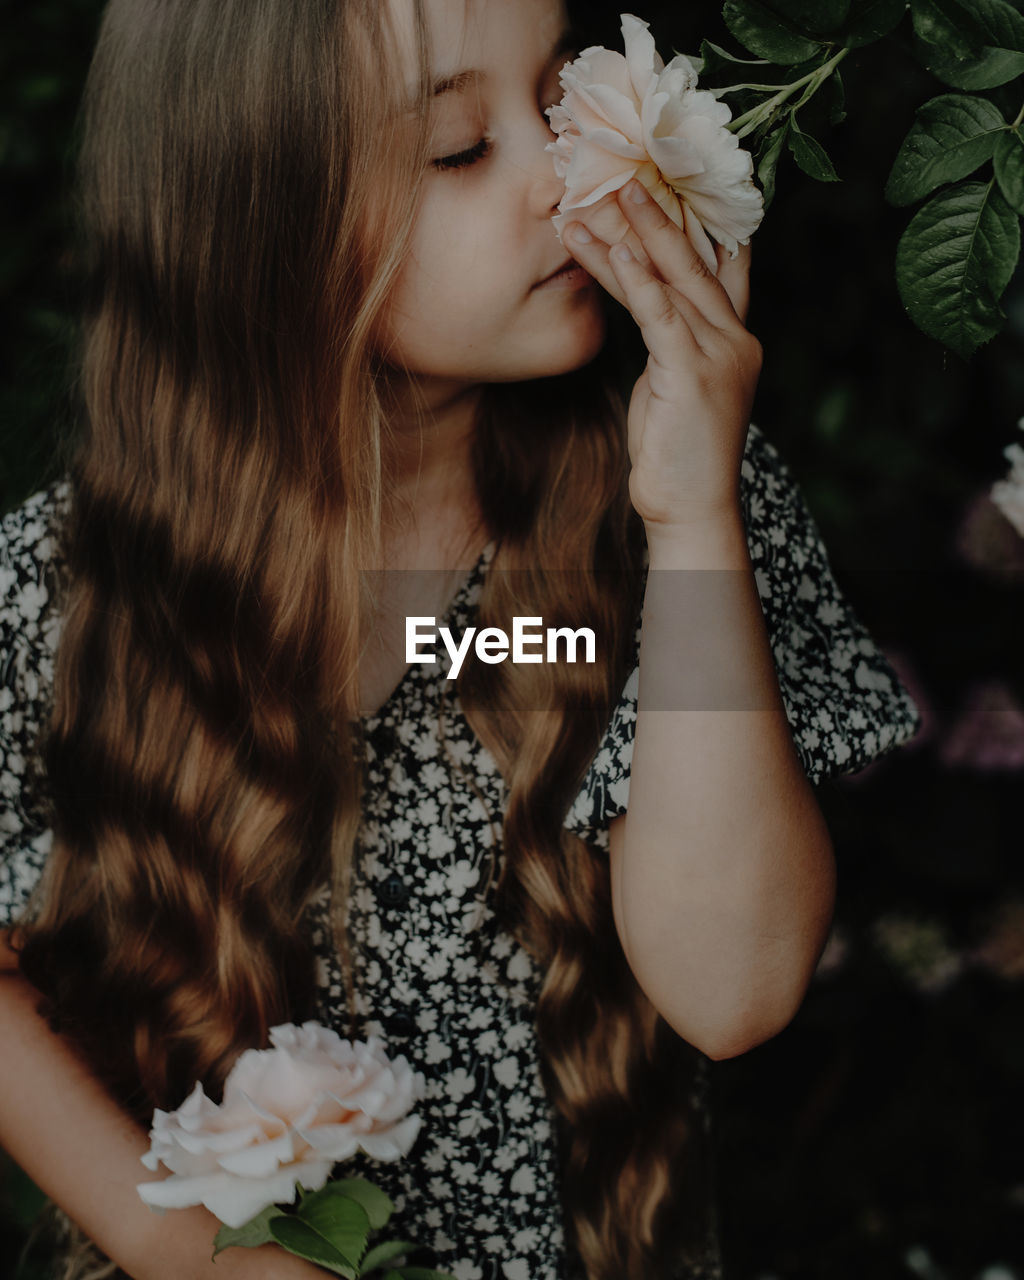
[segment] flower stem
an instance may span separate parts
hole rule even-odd
[[[806,85],[811,85],[801,99],[806,102],[816,91],[833,70],[849,53],[849,49],[844,47],[838,51],[822,65],[795,81],[780,88],[777,93],[730,122],[724,127],[741,139],[774,114],[777,108],[783,104],[799,89]],[[734,86],[737,88],[754,86]]]

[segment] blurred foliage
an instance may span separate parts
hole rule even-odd
[[[97,0],[34,0],[30,6],[7,0],[1,8],[4,36],[0,46],[0,181],[5,195],[0,205],[0,289],[4,339],[0,347],[0,503],[5,510],[45,479],[53,478],[61,468],[56,444],[67,436],[73,417],[68,360],[74,333],[75,294],[70,272],[71,216],[68,197],[73,153],[73,123],[101,9]]]
[[[765,347],[754,417],[795,472],[824,536],[839,583],[927,710],[927,726],[916,741],[851,778],[826,783],[818,794],[836,846],[840,956],[828,951],[793,1024],[763,1047],[713,1067],[722,1235],[729,1280],[981,1279],[998,1263],[1024,1277],[1021,1078],[1024,1067],[1024,985],[1020,816],[1021,769],[949,745],[987,680],[1024,705],[1021,656],[1024,544],[986,505],[987,488],[1006,471],[1003,453],[1024,410],[1024,279],[1018,270],[1003,297],[1007,327],[965,363],[922,334],[902,310],[894,279],[895,251],[907,214],[884,201],[884,184],[918,107],[943,87],[913,58],[905,23],[881,43],[851,53],[844,63],[847,119],[835,126],[809,109],[801,124],[825,143],[842,182],[814,183],[784,154],[769,215],[754,237],[749,325]],[[74,113],[100,6],[93,0],[36,1],[30,8],[9,6],[0,58],[0,143],[6,200],[0,234],[0,281],[6,313],[0,371],[0,500],[9,508],[61,468],[57,443],[74,419],[67,362],[75,302],[68,270],[69,220],[66,189]],[[662,53],[698,50],[704,37],[735,50],[716,2],[659,0],[644,7]],[[7,1180],[0,1257],[34,1211],[33,1191],[16,1172]],[[581,7],[591,41],[619,48],[618,8],[602,0]],[[971,535],[994,560],[987,570],[963,555],[967,512],[982,512]],[[1015,725],[1012,708],[990,727],[992,742]],[[621,323],[615,341],[636,341]]]

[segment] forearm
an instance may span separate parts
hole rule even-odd
[[[647,994],[679,1033],[715,1057],[728,1056],[774,1035],[795,1013],[828,935],[834,900],[834,865],[828,831],[793,744],[778,685],[739,508],[668,536],[649,536],[650,563],[641,636],[639,705],[622,849],[612,868],[616,915],[627,956]]]
[[[64,1037],[54,1033],[35,1009],[41,996],[20,974],[0,971],[0,1144],[45,1194],[61,1207],[120,1268],[138,1280],[241,1280],[310,1280],[325,1273],[273,1245],[252,1249],[232,1247],[210,1260],[219,1221],[204,1208],[174,1210],[160,1216],[142,1202],[135,1185],[156,1178],[139,1161],[149,1144],[146,1134],[110,1097]]]

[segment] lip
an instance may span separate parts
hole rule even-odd
[[[591,278],[587,272],[581,267],[573,257],[569,256],[551,273],[533,286],[534,290],[546,287],[578,287],[588,282]]]

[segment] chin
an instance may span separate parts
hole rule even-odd
[[[561,334],[562,340],[550,342],[539,362],[542,367],[524,376],[531,377],[555,376],[574,371],[588,364],[597,357],[604,345],[606,336],[606,326],[602,317],[597,317],[590,325],[577,327],[575,331],[567,329]]]
[[[579,347],[549,371],[553,375],[572,372],[589,364],[599,355],[604,346],[604,336],[603,332],[599,338]]]

